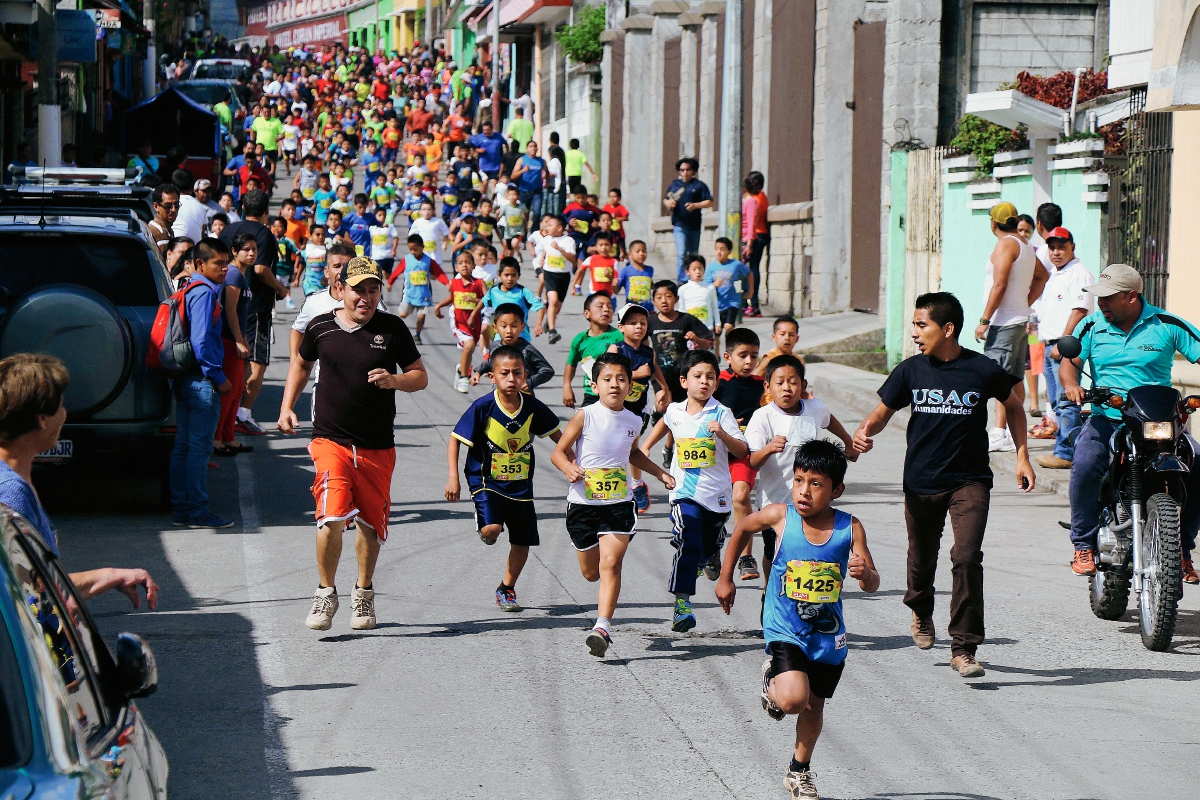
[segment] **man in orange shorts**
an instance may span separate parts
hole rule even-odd
[[[376,261],[358,256],[345,264],[338,279],[344,306],[313,318],[305,331],[287,377],[278,429],[291,435],[299,424],[293,407],[315,363],[320,362],[321,381],[316,385],[313,438],[308,450],[317,471],[312,490],[316,503],[318,586],[306,624],[312,630],[329,630],[338,607],[335,575],[342,548],[342,533],[349,521],[357,520],[358,577],[352,595],[351,629],[364,630],[375,628],[373,574],[382,542],[386,540],[390,506],[390,484],[395,463],[394,426],[396,391],[415,392],[427,387],[428,377],[406,323],[390,313],[377,313],[384,277]]]

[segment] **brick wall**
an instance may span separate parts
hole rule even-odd
[[[1095,68],[1097,8],[1092,4],[976,3],[973,7],[971,41],[971,64],[970,91],[994,91],[1001,83],[1014,81],[1021,70],[1046,75],[1079,67]]]

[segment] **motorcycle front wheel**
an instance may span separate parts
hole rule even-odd
[[[1151,651],[1165,651],[1171,644],[1176,618],[1177,606],[1182,594],[1182,578],[1181,547],[1178,502],[1165,493],[1151,495],[1146,505],[1147,512],[1142,535],[1142,551],[1143,581],[1139,601],[1140,630],[1144,646]]]

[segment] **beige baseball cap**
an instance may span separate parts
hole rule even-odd
[[[367,257],[360,256],[351,259],[342,267],[341,278],[342,282],[349,286],[355,286],[367,280],[374,279],[383,282],[382,272],[377,262]]]
[[[1141,293],[1143,289],[1143,278],[1133,267],[1123,264],[1111,264],[1101,272],[1096,284],[1084,287],[1089,292],[1099,297],[1106,297],[1117,293],[1133,291]]]

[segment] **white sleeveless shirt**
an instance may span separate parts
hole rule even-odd
[[[1034,248],[1019,237],[1011,234],[1006,237],[1015,240],[1020,247],[1020,253],[1010,269],[1006,290],[999,305],[990,319],[990,325],[1000,327],[1026,322],[1029,317],[1030,309],[1027,301],[1029,289],[1035,272],[1036,260]],[[994,266],[990,258],[987,265],[984,293],[985,305],[991,293],[994,283]]]
[[[587,482],[586,478],[570,485],[568,491],[568,502],[591,505],[604,505],[631,500],[627,486],[629,458],[632,446],[640,433],[642,422],[640,417],[625,409],[613,411],[597,401],[583,409],[584,419],[581,434],[575,445],[576,461],[584,471],[621,469],[625,474],[626,489],[624,493],[616,492],[620,496],[588,497]]]

